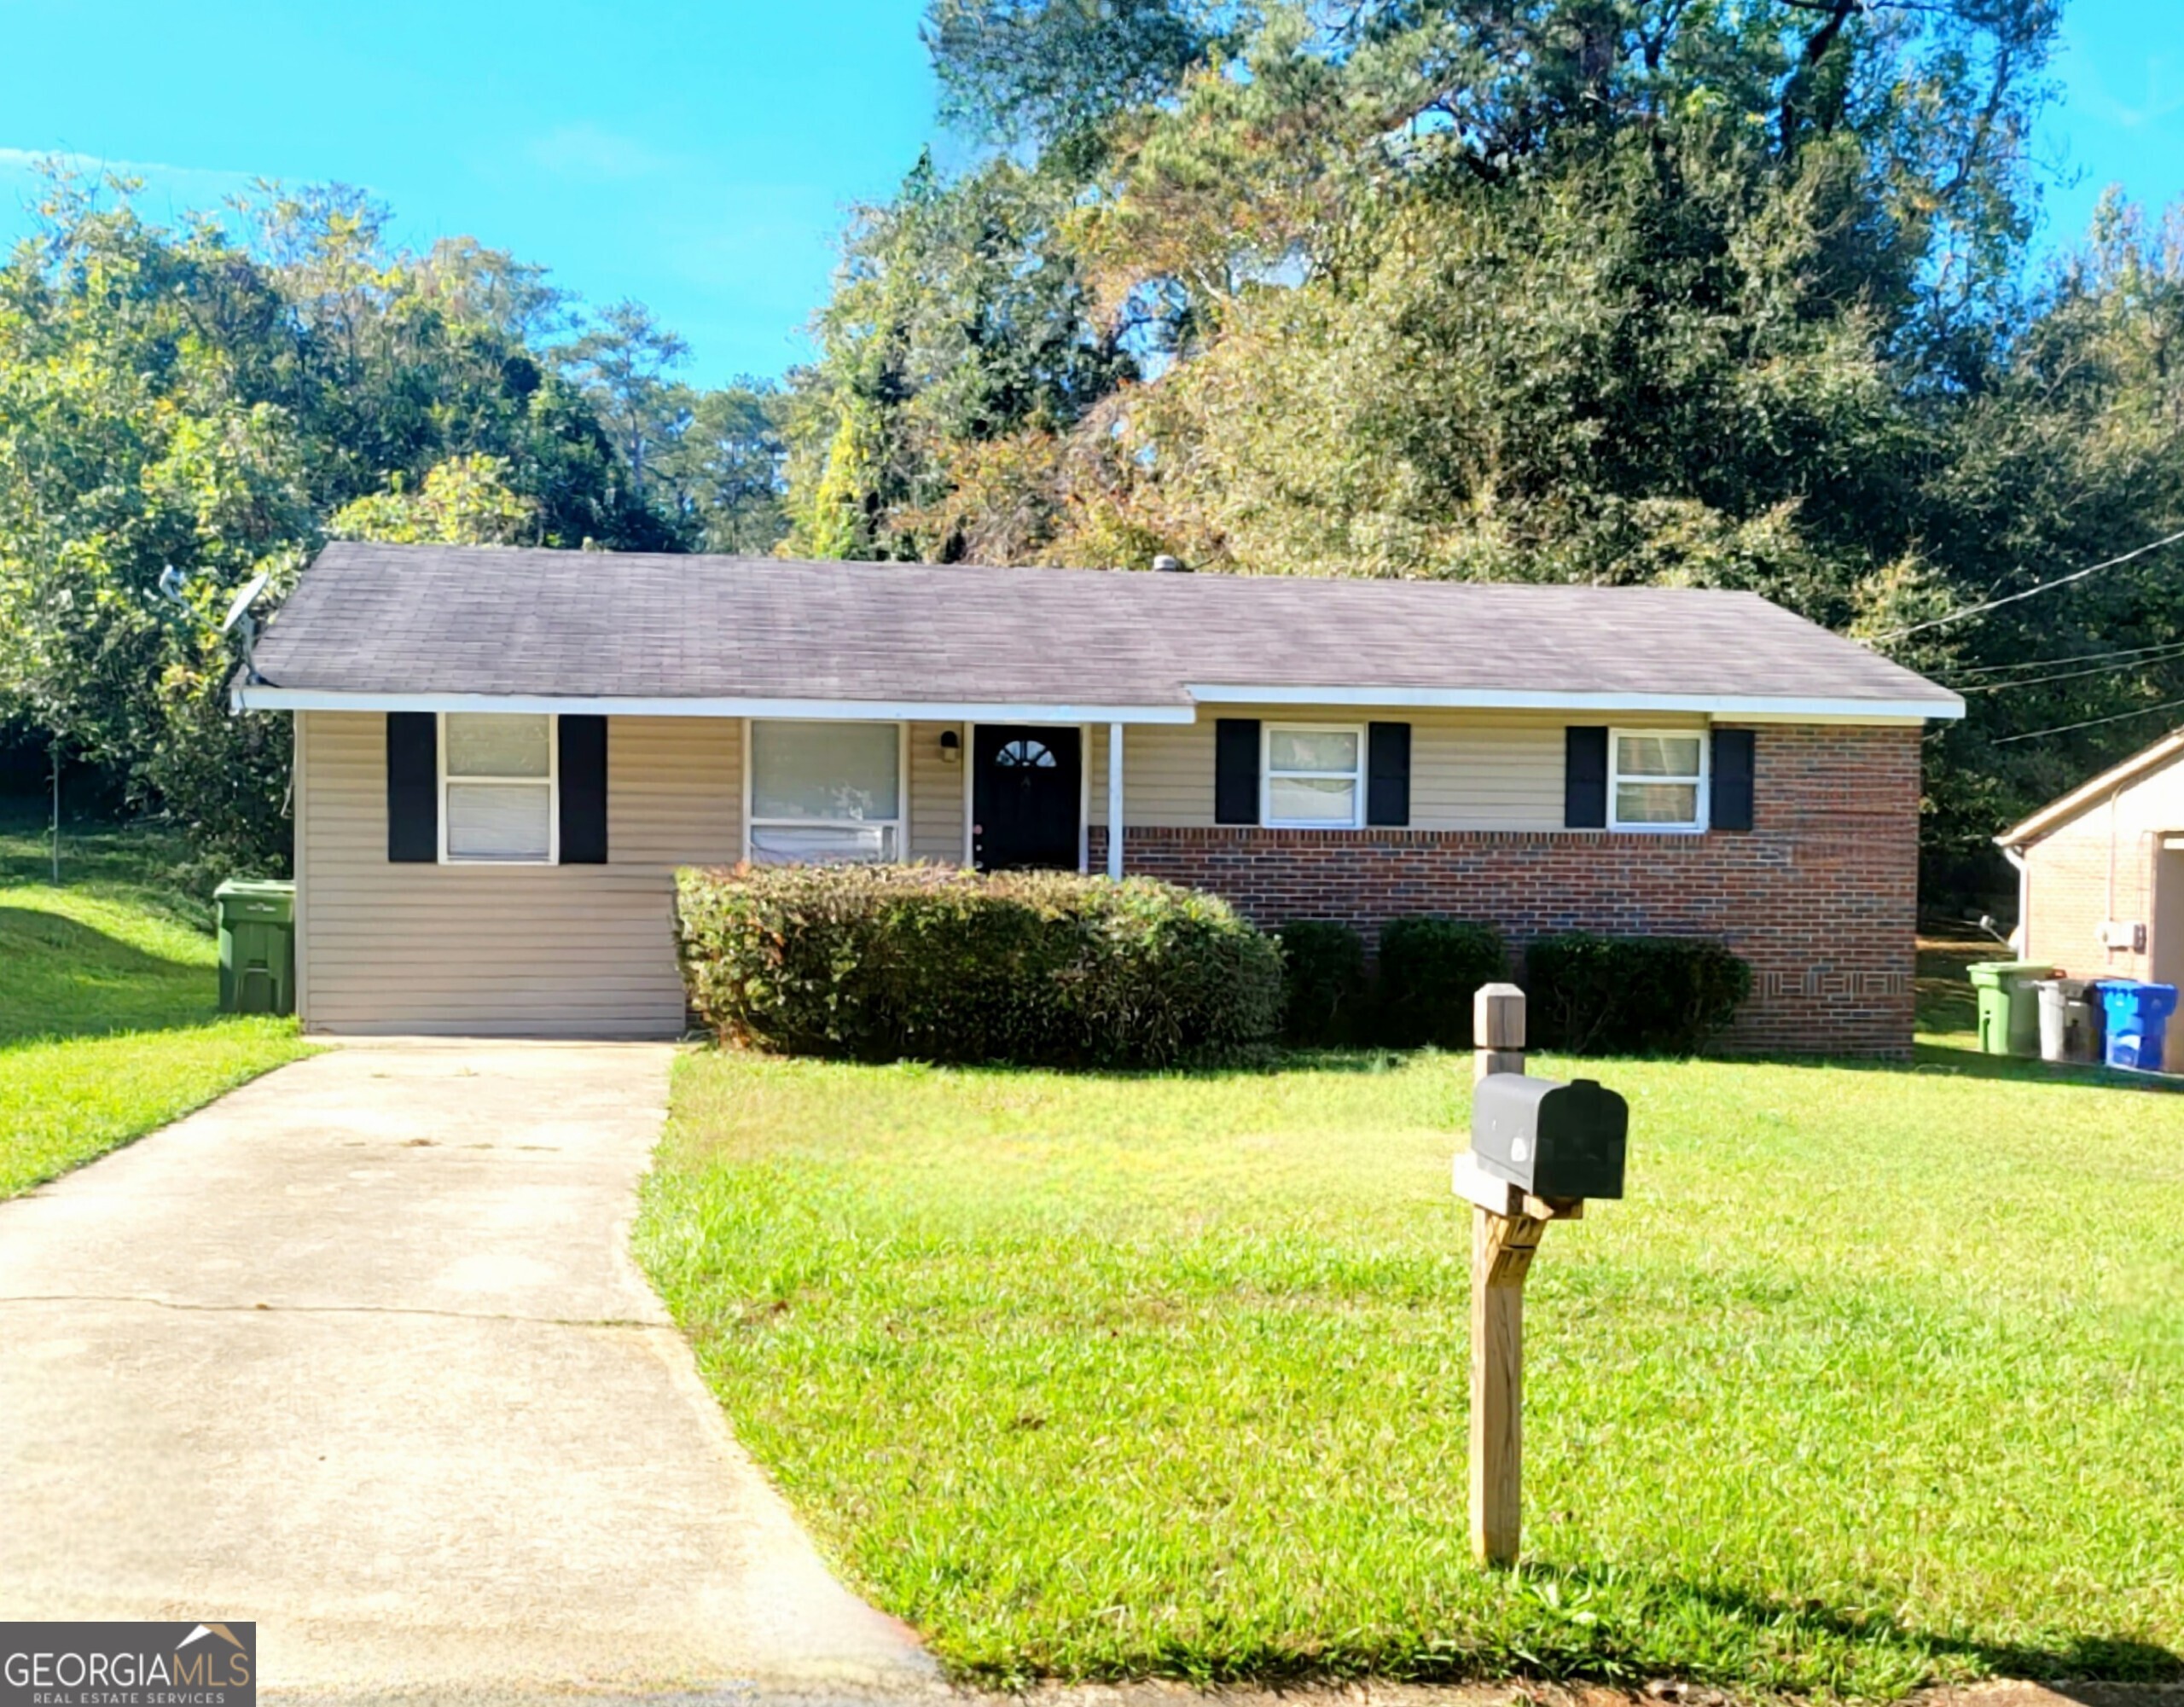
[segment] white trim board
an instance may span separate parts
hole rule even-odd
[[[1253,705],[1333,708],[1525,710],[1577,712],[1605,717],[1621,712],[1689,713],[1755,723],[1844,723],[1899,724],[1961,717],[1965,711],[1961,699],[1889,700],[1774,696],[1480,688],[1276,687],[1191,683],[1188,690],[1197,703],[1206,705]]]
[[[2053,801],[1992,839],[2005,850],[2028,848],[2089,807],[2171,762],[2184,748],[2184,730],[2174,731]]]
[[[1254,705],[1342,709],[1457,709],[1540,711],[1605,717],[1620,714],[1684,713],[1754,723],[1914,725],[1964,716],[1961,700],[1878,700],[1484,688],[1307,687],[1191,684],[1191,703],[1171,705],[1036,704],[766,698],[664,698],[423,692],[387,693],[282,688],[262,682],[240,685],[230,694],[235,711],[478,711],[584,713],[630,717],[724,717],[971,723],[1189,724],[1199,721],[1199,705]]]
[[[631,717],[724,717],[817,720],[1081,723],[1086,721],[1189,724],[1196,721],[1196,709],[1187,703],[1170,705],[1066,705],[740,698],[692,699],[443,693],[375,693],[281,688],[261,682],[237,686],[230,696],[235,711],[501,712],[588,714]]]

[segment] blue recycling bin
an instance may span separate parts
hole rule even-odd
[[[2105,1014],[2106,1060],[2109,1066],[2155,1071],[2164,1071],[2164,1047],[2167,1022],[2177,1007],[2178,990],[2174,984],[2114,981],[2101,984],[2100,992]]]

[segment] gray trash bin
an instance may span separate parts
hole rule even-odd
[[[2090,1063],[2100,1060],[2103,1025],[2094,979],[2051,978],[2038,981],[2040,1054],[2042,1060],[2061,1063]]]

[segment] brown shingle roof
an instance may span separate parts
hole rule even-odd
[[[1677,589],[1321,579],[340,543],[322,551],[257,646],[259,678],[277,688],[365,694],[446,694],[629,699],[770,699],[1188,706],[1194,686],[1400,694],[1585,694],[1842,701],[1956,716],[1962,702],[1934,684],[1751,593]]]

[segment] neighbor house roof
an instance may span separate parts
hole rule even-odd
[[[242,709],[462,709],[463,705],[757,715],[873,715],[1189,722],[1199,703],[1249,703],[1684,711],[1785,719],[1956,717],[1963,702],[1948,691],[1752,594],[1729,591],[805,561],[732,557],[338,543],[322,549],[256,646],[256,679],[236,690]]]
[[[2141,778],[2167,767],[2184,753],[2184,728],[2171,733],[2054,800],[1994,839],[2003,848],[2020,849],[2053,832],[2087,809]]]

